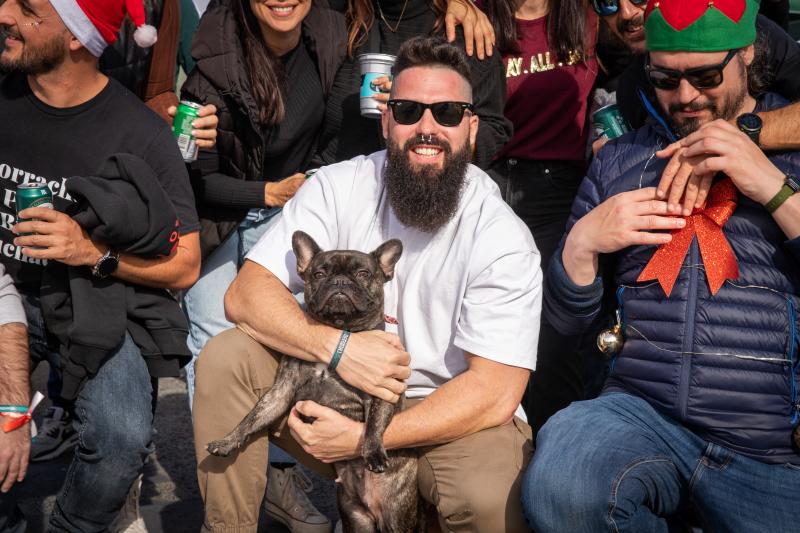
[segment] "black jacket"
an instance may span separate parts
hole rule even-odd
[[[192,357],[186,345],[188,329],[185,317],[178,304],[166,290],[129,284],[112,277],[103,279],[93,276],[88,268],[69,266],[51,261],[45,270],[41,291],[41,303],[48,330],[58,339],[62,358],[63,382],[62,397],[69,399],[76,397],[82,381],[96,373],[108,357],[123,341],[127,331],[139,347],[153,377],[177,375],[179,368]],[[108,159],[99,169],[97,177],[73,177],[67,180],[67,191],[77,201],[68,208],[68,213],[95,241],[102,242],[117,250],[148,258],[169,255],[178,244],[178,224],[175,210],[152,169],[141,158],[128,154],[118,154]]]
[[[182,88],[182,98],[217,106],[219,119],[217,145],[219,160],[219,173],[236,179],[256,181],[262,180],[262,172],[265,136],[258,118],[258,111],[251,92],[251,84],[243,63],[244,56],[230,0],[221,0],[211,4],[201,19],[192,48],[192,54],[197,64]],[[346,51],[347,33],[343,15],[328,8],[326,2],[317,0],[302,24],[302,38],[317,67],[324,93],[326,97]],[[194,165],[192,176],[201,224],[201,246],[204,258],[225,239],[244,218],[248,209],[220,207],[204,202],[203,180],[215,178],[201,175],[198,166]]]
[[[769,91],[778,93],[789,101],[794,101],[800,98],[800,45],[776,24],[762,15],[758,15],[756,22],[758,39],[763,40],[764,60],[768,71]],[[621,112],[633,129],[641,127],[649,116],[643,104],[643,95],[651,106],[660,112],[654,91],[646,78],[644,67],[646,55],[634,56],[631,63],[622,75],[617,90],[617,101]]]

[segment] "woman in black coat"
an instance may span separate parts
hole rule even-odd
[[[200,280],[184,295],[184,305],[190,324],[189,346],[196,358],[209,338],[233,326],[225,319],[222,296],[235,277],[246,253],[262,234],[267,223],[302,185],[324,115],[325,101],[334,76],[346,52],[346,28],[343,16],[320,3],[304,0],[288,8],[277,7],[271,2],[240,0],[222,0],[205,11],[196,34],[192,52],[197,63],[182,89],[182,98],[217,107],[219,119],[217,149],[201,152],[193,168],[192,177],[201,224],[202,270]],[[190,400],[193,392],[193,363],[187,369]]]

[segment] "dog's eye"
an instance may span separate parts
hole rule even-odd
[[[359,270],[356,274],[357,278],[362,279],[369,279],[371,276],[371,272],[367,270]]]
[[[315,279],[321,279],[325,277],[325,272],[323,271],[315,271],[313,275]]]

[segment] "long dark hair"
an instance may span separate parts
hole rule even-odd
[[[262,35],[258,21],[251,9],[249,0],[233,0],[233,10],[239,32],[239,37],[244,53],[244,63],[251,85],[252,95],[257,106],[260,121],[266,125],[273,125],[282,121],[285,114],[284,98],[282,93],[284,84],[284,72],[280,62],[267,46]]]
[[[548,42],[559,60],[566,62],[575,57],[584,60],[591,43],[587,43],[587,12],[588,6],[584,0],[549,0],[549,16],[547,24],[547,32]],[[483,7],[492,25],[495,32],[498,51],[505,54],[519,53],[518,36],[518,29],[514,14],[518,5],[525,0],[483,0]]]
[[[348,26],[348,55],[352,56],[355,49],[362,45],[367,41],[370,30],[375,20],[375,12],[372,0],[348,0],[346,17]],[[434,32],[442,29],[447,6],[447,0],[432,0],[431,4],[436,16],[436,22],[434,28]]]

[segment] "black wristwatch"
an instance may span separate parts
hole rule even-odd
[[[93,275],[101,279],[106,278],[115,272],[118,267],[119,261],[119,253],[109,249],[95,264],[91,271]]]
[[[736,122],[739,129],[744,133],[758,146],[760,146],[759,141],[760,134],[763,124],[761,119],[757,114],[751,113],[746,113],[739,116]]]

